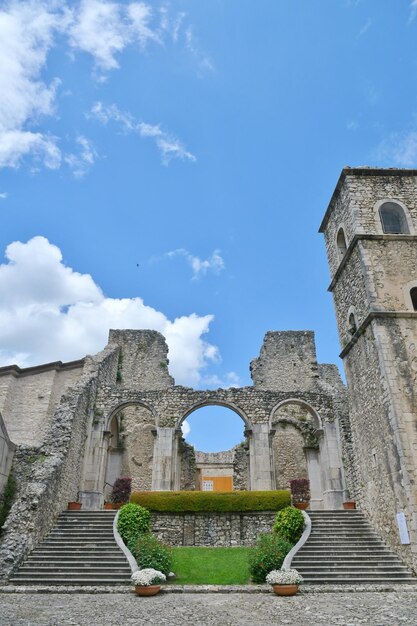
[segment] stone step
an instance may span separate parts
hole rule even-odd
[[[379,577],[371,576],[359,579],[356,575],[340,577],[336,580],[332,575],[331,577],[327,576],[314,577],[308,576],[303,577],[304,583],[311,584],[326,584],[330,585],[349,584],[354,585],[358,584],[363,585],[378,585],[385,584],[383,585],[394,584],[417,584],[417,579],[411,577],[405,578]]]
[[[34,583],[38,586],[69,586],[104,586],[125,585],[130,584],[130,579],[116,577],[105,579],[100,579],[96,577],[90,577],[78,576],[70,579],[66,576],[63,580],[56,579],[55,577],[46,577],[38,578],[34,581],[32,577],[26,577],[10,579],[10,583],[18,585],[33,585]]]
[[[96,573],[108,575],[108,565],[99,566],[95,564],[92,565],[87,563],[77,563],[73,564],[63,564],[59,566],[53,566],[25,565],[20,568],[19,575],[23,575],[31,573],[36,575],[40,573],[43,574],[48,574],[52,575],[56,573],[59,574],[66,572],[71,574],[75,571],[91,574],[92,573]],[[124,574],[129,576],[131,571],[129,566],[113,566],[112,568],[111,575],[118,574]]]
[[[362,572],[365,570],[374,570],[380,572],[388,571],[393,573],[395,572],[408,574],[408,571],[406,567],[398,564],[388,565],[378,563],[377,565],[373,564],[367,564],[363,563],[359,564],[344,563],[336,564],[329,562],[330,563],[318,564],[309,564],[303,566],[303,571],[308,572],[313,572],[325,570],[330,572],[348,571],[353,573],[356,572]]]

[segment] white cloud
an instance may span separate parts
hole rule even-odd
[[[193,314],[170,320],[161,312],[145,304],[141,298],[127,298],[119,299],[106,297],[90,275],[78,273],[63,263],[61,251],[44,237],[38,236],[25,243],[13,242],[6,249],[6,262],[0,266],[0,365],[16,363],[22,367],[57,360],[70,360],[98,352],[106,344],[109,328],[148,328],[160,331],[166,337],[169,348],[170,371],[178,384],[197,386],[201,383],[205,367],[220,360],[217,347],[205,341],[203,337],[209,330],[213,315],[200,316]]]
[[[201,49],[198,41],[194,34],[193,27],[189,25],[185,33],[186,46],[189,52],[193,55],[197,62],[199,71],[198,74],[200,78],[207,71],[211,72],[215,70],[212,62],[209,56],[204,52]]]
[[[112,121],[120,124],[124,132],[129,133],[137,133],[140,137],[153,139],[160,152],[162,161],[164,165],[168,165],[173,158],[177,158],[184,160],[196,161],[196,157],[191,152],[187,151],[182,142],[170,132],[161,129],[160,125],[152,125],[142,121],[137,122],[130,113],[126,112],[120,111],[116,105],[105,105],[101,102],[96,102],[91,109],[88,117],[94,117],[104,125]]]
[[[1,193],[0,194],[0,199],[6,199],[8,197],[8,193],[7,192],[3,192]]]
[[[372,25],[374,21],[372,18],[368,18],[367,20],[360,30],[358,34],[358,38],[359,38],[366,34],[366,33],[370,28]]]
[[[15,1],[8,4],[0,12],[0,167],[18,167],[27,154],[33,153],[48,167],[53,169],[59,166],[60,154],[56,137],[34,131],[28,125],[34,125],[41,117],[53,115],[56,91],[59,81],[53,80],[48,84],[39,77],[45,64],[48,53],[54,44],[55,33],[66,27],[69,16],[60,3],[55,3],[56,11],[50,11],[48,3],[33,0],[24,3]]]
[[[410,16],[409,21],[413,21],[417,14],[417,0],[412,0],[410,4]]]
[[[201,276],[205,275],[210,271],[218,273],[224,269],[225,265],[219,250],[214,250],[210,257],[204,260],[191,254],[188,250],[182,248],[168,252],[165,256],[172,258],[178,256],[184,257],[192,269],[193,275],[192,277],[194,281]]]
[[[232,371],[227,373],[223,378],[215,374],[209,375],[203,377],[202,382],[206,387],[211,388],[221,388],[225,389],[233,387],[239,387],[241,383],[240,378],[237,373]]]
[[[142,2],[134,2],[126,6],[122,3],[99,0],[83,0],[80,4],[79,10],[74,12],[74,21],[69,30],[70,44],[74,50],[79,50],[89,53],[93,58],[97,68],[105,72],[119,68],[119,63],[116,57],[131,43],[138,41],[141,47],[145,48],[149,41],[161,43],[158,32],[150,27],[149,23],[152,17],[152,11],[149,5]]]
[[[70,168],[77,179],[83,177],[94,163],[97,157],[97,153],[90,140],[80,134],[76,139],[79,149],[78,153],[70,153],[64,156],[64,160]]]
[[[101,81],[105,80],[110,71],[119,68],[120,56],[128,46],[135,46],[142,51],[151,43],[163,46],[169,39],[177,45],[181,31],[183,44],[194,57],[198,57],[200,66],[207,68],[210,64],[205,55],[200,52],[191,28],[183,29],[184,13],[170,14],[165,5],[154,11],[150,3],[140,2],[125,3],[102,0],[82,0],[76,3],[65,0],[13,0],[0,3],[0,167],[18,168],[26,157],[34,158],[36,167],[42,165],[51,169],[58,169],[63,161],[69,164],[77,175],[85,173],[85,153],[81,160],[72,153],[63,156],[59,138],[46,130],[40,130],[39,125],[44,124],[53,116],[57,117],[57,90],[61,83],[58,78],[45,80],[43,73],[46,69],[49,53],[58,46],[68,48],[74,58],[76,52],[84,52],[93,58],[95,76]],[[152,126],[142,122],[135,124],[135,129],[141,137],[152,137],[161,153],[164,164],[168,164],[172,157],[194,161],[194,157],[175,136],[158,126]]]
[[[186,437],[187,437],[191,430],[191,428],[189,422],[186,420],[184,420],[181,426],[183,436]]]
[[[400,167],[417,167],[417,131],[412,130],[407,133],[393,133],[379,145],[375,152],[375,156],[377,160],[390,165],[394,165]]]

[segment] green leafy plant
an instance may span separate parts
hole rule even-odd
[[[1,533],[1,529],[6,520],[11,508],[13,501],[14,496],[16,492],[16,482],[11,473],[9,475],[2,498],[0,501],[0,535]]]
[[[157,492],[133,492],[130,500],[150,510],[172,512],[224,511],[277,511],[290,505],[290,493],[284,489],[274,491],[244,491],[222,492],[185,491]]]
[[[152,568],[163,572],[166,576],[170,573],[172,564],[172,549],[163,544],[153,535],[148,533],[139,536],[136,540],[132,541],[127,546],[135,558],[140,569],[147,568]]]
[[[304,526],[304,518],[302,513],[299,509],[289,506],[288,506],[277,513],[273,528],[273,532],[279,535],[287,541],[294,544],[298,542],[302,534]]]
[[[117,528],[125,544],[137,539],[140,534],[149,532],[150,524],[150,513],[147,509],[135,504],[132,503],[122,506],[119,512],[117,523]]]
[[[249,557],[249,569],[253,581],[257,583],[264,583],[267,575],[270,571],[280,569],[286,556],[293,546],[292,544],[285,540],[280,536],[274,533],[264,533],[259,536],[257,544],[250,550]]]

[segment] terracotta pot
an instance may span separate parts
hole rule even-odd
[[[309,505],[309,502],[300,502],[298,503],[294,503],[293,506],[298,509],[303,510],[304,510],[308,509]]]
[[[68,510],[80,510],[82,506],[81,503],[72,501],[74,502],[68,502]]]
[[[298,589],[298,585],[296,584],[278,584],[272,586],[274,593],[280,596],[289,596],[294,595],[297,593]]]
[[[343,508],[346,510],[351,510],[356,509],[356,502],[354,501],[345,501],[347,502],[343,502]]]
[[[106,510],[113,510],[113,504],[108,502],[106,502],[105,504],[104,502],[103,508]]]
[[[151,596],[155,595],[160,592],[161,586],[159,585],[148,585],[150,586],[135,585],[135,593],[139,596]]]
[[[125,503],[112,503],[112,508],[115,510],[117,510],[121,508]]]

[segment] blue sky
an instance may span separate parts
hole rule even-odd
[[[68,360],[99,351],[105,344],[109,327],[152,327],[167,335],[172,369],[178,383],[200,388],[250,384],[249,361],[257,356],[266,330],[315,329],[320,362],[338,362],[339,349],[323,242],[316,232],[343,165],[417,166],[417,2],[408,0],[263,0],[255,5],[245,0],[189,0],[165,2],[44,1],[0,3],[0,248],[3,256],[0,274],[0,362],[25,366],[57,359]],[[191,419],[190,439],[200,447],[223,449],[242,439],[231,426],[231,440],[211,441]]]

